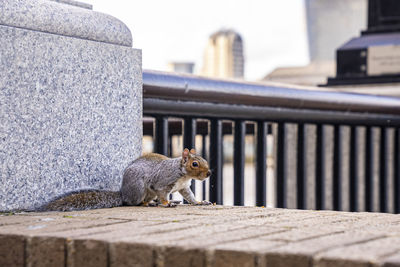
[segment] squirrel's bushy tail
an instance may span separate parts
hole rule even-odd
[[[37,210],[42,211],[68,211],[83,210],[103,208],[109,208],[113,207],[122,206],[122,200],[120,192],[97,190],[80,190],[82,191],[72,192],[65,195],[57,198],[42,206]]]

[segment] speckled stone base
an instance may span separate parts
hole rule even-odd
[[[70,191],[88,188],[119,190],[123,171],[130,161],[139,156],[141,152],[142,128],[142,88],[141,51],[129,47],[0,25],[0,210],[34,209],[55,197]]]

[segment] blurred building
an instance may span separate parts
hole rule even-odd
[[[168,71],[176,72],[181,73],[185,73],[192,74],[194,69],[194,66],[195,64],[191,62],[169,62],[167,66]]]
[[[277,68],[263,79],[266,80],[305,85],[312,85],[325,84],[328,76],[335,76],[336,65],[335,64],[335,55],[336,49],[353,37],[358,36],[361,31],[367,29],[367,0],[305,0],[305,5],[310,63],[308,66],[299,67]]]
[[[243,78],[244,74],[244,67],[243,44],[241,36],[233,30],[221,30],[211,35],[205,50],[203,66],[201,73],[202,75],[207,76],[225,78]]]

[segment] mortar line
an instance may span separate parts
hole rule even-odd
[[[162,222],[156,222],[158,223],[142,226],[144,227],[148,227],[160,225],[171,223],[171,221],[164,221]],[[178,222],[190,222],[190,220],[181,220]],[[153,222],[150,220],[145,220],[143,221],[138,221],[141,222]]]
[[[28,255],[27,250],[27,237],[23,236],[22,235],[23,241],[23,248],[24,246],[23,253],[23,266],[26,267],[27,265],[27,259]]]
[[[56,233],[60,233],[68,231],[73,231],[83,229],[94,229],[100,227],[115,225],[120,224],[124,224],[129,222],[123,221],[125,222],[121,222],[109,223],[101,224],[93,226],[84,226],[71,229],[53,230],[52,232],[50,229],[49,233],[53,234]]]
[[[68,249],[67,238],[64,238],[64,267],[67,267],[68,265]]]
[[[381,256],[377,257],[378,260],[384,260],[386,258],[390,257],[394,255],[398,255],[400,253],[400,249],[396,248],[398,249],[396,249],[392,252],[389,252]]]
[[[228,229],[223,231],[219,231],[218,233],[222,233],[231,232],[233,230],[242,230],[250,227],[248,226],[245,226],[241,227],[233,229]],[[194,237],[198,236],[195,234],[191,234],[193,235],[189,235],[184,237],[175,238],[171,238],[171,240],[175,241],[179,241],[185,239],[193,237]],[[210,235],[205,235],[208,236]],[[211,234],[213,234],[212,232]]]
[[[156,251],[153,247],[152,247],[151,246],[152,254],[152,267],[157,267],[156,264],[157,266],[156,261],[157,263],[156,256],[157,258]]]
[[[171,233],[176,232],[182,230],[190,229],[194,227],[192,226],[187,226],[185,227],[180,228],[165,230],[163,232],[163,230],[151,232],[149,233],[145,233],[137,235],[137,236],[150,235],[162,234],[167,233]]]
[[[365,243],[376,240],[381,239],[387,237],[385,236],[381,236],[373,238],[366,240],[353,242],[346,244],[338,245],[334,245],[331,247],[324,249],[322,249],[316,252],[308,254],[306,253],[298,253],[286,252],[282,255],[300,255],[306,257],[309,261],[309,267],[315,266],[315,261],[319,254],[326,252],[330,250],[336,249],[341,247],[345,247],[353,245]],[[281,248],[291,243],[297,243],[295,242],[287,242],[286,244],[278,245],[273,250]],[[277,251],[268,251],[263,253],[264,255],[268,255],[270,253],[280,253]]]
[[[110,250],[110,242],[105,242],[106,244],[107,253],[106,251],[107,256],[106,254],[107,260],[107,264],[106,262],[107,267],[110,267],[111,265]]]
[[[151,235],[163,233],[174,232],[181,230],[192,228],[191,226],[187,226],[187,227],[178,228],[176,229],[172,229],[161,231],[157,231],[148,233],[144,233],[135,235],[130,236],[132,237],[139,237],[145,235]],[[98,232],[88,233],[84,235],[80,235],[80,237],[91,237],[91,236],[103,233],[111,233],[110,231],[105,230]],[[116,232],[114,231],[113,231],[111,232]]]
[[[344,248],[355,245],[366,243],[377,240],[386,238],[389,237],[385,235],[383,236],[379,236],[369,239],[352,242],[344,244],[336,245],[333,246],[325,249],[322,249],[313,254],[312,255],[313,258],[318,256],[319,254],[332,250],[340,248]]]
[[[284,219],[277,222],[267,222],[264,224],[261,225],[268,225],[274,223],[280,223],[291,222],[294,220],[290,218],[286,218],[288,219]],[[299,219],[296,219],[296,221],[300,221],[301,222],[314,219],[320,218],[322,216],[313,216],[311,217],[307,217]],[[336,223],[345,222],[353,220],[353,218],[348,218],[341,220],[339,219],[334,221],[328,222],[331,223]],[[259,215],[255,218],[264,218],[264,216],[261,216]],[[292,228],[297,228],[301,229],[299,228],[303,226],[300,226],[300,227],[297,226]]]
[[[308,237],[301,239],[293,241],[289,241],[289,242],[290,243],[296,243],[311,240],[316,239],[327,236],[335,235],[343,233],[345,233],[345,231],[335,231],[337,232],[332,232],[323,234],[315,235],[317,236]],[[279,239],[270,239],[274,241],[279,241],[288,242],[288,241],[284,240],[285,239],[281,239],[277,238]]]
[[[101,224],[93,226],[84,226],[76,228],[71,229],[67,229],[53,230],[50,229],[47,233],[52,234],[58,233],[62,233],[68,231],[73,231],[81,229],[89,229],[93,228],[93,229],[97,227],[101,227],[111,225],[118,224],[122,223],[120,224],[131,222],[129,221],[122,221],[124,222],[119,222],[109,223]],[[3,235],[7,236],[8,234],[0,232],[0,236]],[[56,224],[53,226],[61,225],[63,224]],[[25,236],[25,234],[23,234],[20,236]],[[46,236],[50,236],[52,235],[48,235]],[[21,222],[20,224],[22,224]],[[9,226],[8,224],[7,226]]]
[[[214,243],[216,244],[214,245],[219,245],[232,242],[235,242],[247,240],[254,239],[258,237],[271,235],[274,234],[286,232],[291,231],[289,230],[277,230],[279,231],[264,234],[252,235],[244,238],[236,239],[227,240]],[[286,243],[288,243],[287,241]]]
[[[218,233],[225,233],[230,232],[236,230],[243,230],[253,228],[258,226],[254,225],[244,225],[237,228],[231,229],[227,229],[222,231],[218,231]],[[198,236],[194,234],[183,237],[175,238],[170,239],[174,241],[179,241],[185,239],[193,237],[194,237]],[[261,236],[278,233],[279,232],[274,232],[270,233],[268,233],[258,236]],[[271,224],[271,228],[273,228],[277,230],[282,228],[280,228],[272,225]],[[208,234],[210,235],[205,235],[207,236],[211,236],[213,233]],[[284,231],[290,231],[285,229]],[[200,226],[202,225],[197,225]]]
[[[286,252],[282,254],[283,256],[288,255],[298,255],[306,257],[308,261],[308,267],[312,267],[317,265],[315,265],[316,256],[321,253],[328,251],[332,249],[334,249],[344,246],[342,247],[353,245],[359,243],[364,243],[360,241],[358,242],[354,242],[344,245],[338,245],[325,249],[323,249],[317,252],[309,254],[303,253],[296,253]],[[264,256],[268,257],[268,254],[275,253],[280,253],[277,251],[267,251],[265,252],[261,252],[261,257]],[[277,245],[274,249],[275,250],[283,247],[294,242],[286,242],[286,244]],[[382,238],[384,237],[378,237],[376,238],[370,239],[365,242],[367,242]]]
[[[128,222],[129,222],[140,221],[138,220],[133,219],[119,218],[107,217],[106,219],[115,220],[122,220]]]

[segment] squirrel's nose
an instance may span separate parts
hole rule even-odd
[[[206,174],[208,178],[211,174],[211,171],[210,170],[206,172],[208,173]]]

